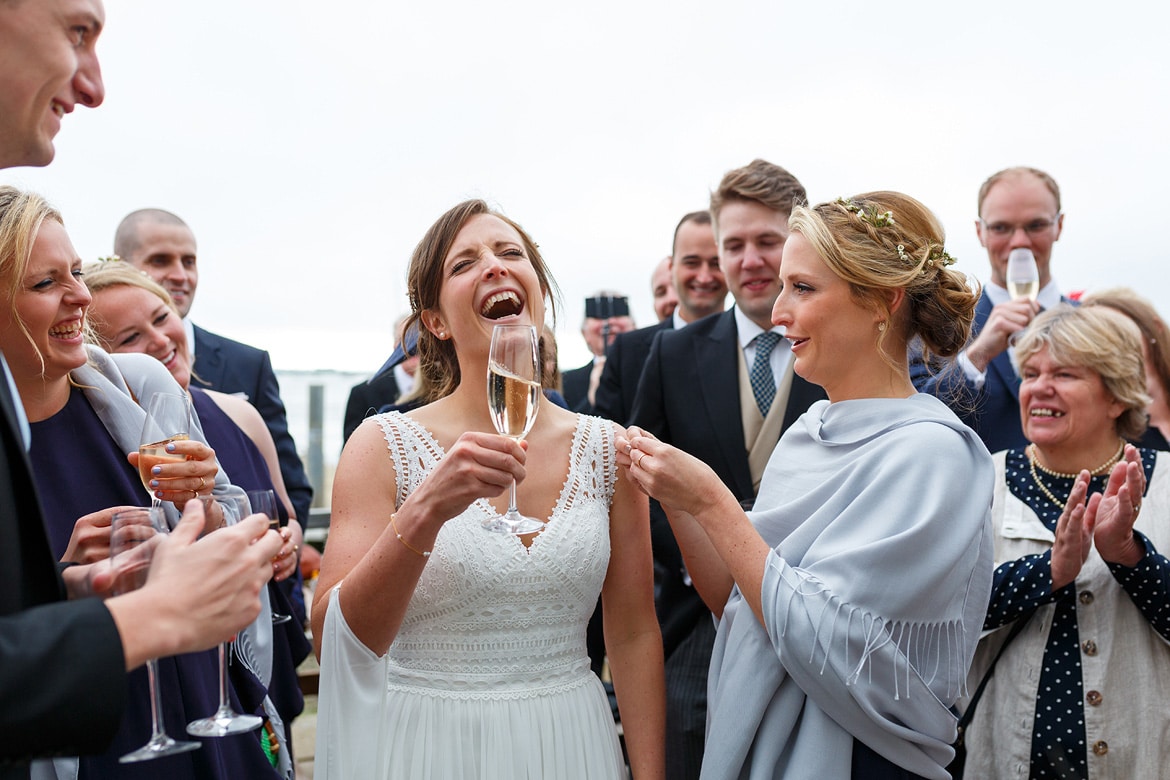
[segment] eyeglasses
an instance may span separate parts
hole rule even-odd
[[[1014,234],[1017,230],[1022,229],[1028,236],[1033,237],[1041,235],[1050,230],[1058,221],[1061,216],[1058,212],[1055,219],[1042,218],[1033,220],[1023,225],[1019,225],[1003,222],[988,223],[980,219],[984,229],[993,236],[999,238],[1006,238]]]

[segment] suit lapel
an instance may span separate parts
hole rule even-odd
[[[712,426],[715,438],[735,481],[734,490],[741,498],[753,496],[751,475],[744,439],[738,382],[738,340],[733,311],[726,311],[708,334],[695,339],[695,365],[702,397],[703,412]]]
[[[196,344],[196,356],[193,368],[196,375],[192,377],[192,383],[205,388],[217,389],[223,385],[225,366],[220,342],[213,335],[198,326],[193,326]]]

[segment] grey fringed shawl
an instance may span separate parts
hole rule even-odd
[[[979,637],[991,587],[992,551],[990,516],[993,480],[992,460],[979,438],[934,397],[920,394],[906,399],[873,399],[815,404],[781,439],[769,462],[751,520],[774,550],[767,558],[761,597],[766,626],[762,628],[738,590],[733,590],[719,625],[710,671],[707,745],[702,778],[849,778],[853,738],[917,775],[945,780],[957,723],[948,708],[959,696]]]

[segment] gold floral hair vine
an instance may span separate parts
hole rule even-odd
[[[122,258],[115,254],[111,255],[97,258],[97,261],[101,263],[122,262]]]
[[[943,266],[952,266],[957,260],[951,255],[941,246],[934,246],[927,259],[927,265],[932,267],[936,265]]]
[[[894,225],[895,221],[892,211],[887,210],[883,213],[871,212],[866,212],[864,208],[850,199],[846,199],[842,197],[838,197],[835,202],[843,207],[846,211],[857,214],[858,218],[862,219],[877,228],[882,228]]]
[[[927,268],[933,268],[937,266],[943,267],[953,265],[957,259],[950,255],[942,246],[932,245],[926,260],[923,264],[921,273],[925,274]],[[896,248],[900,260],[909,264],[917,264],[912,256],[907,253],[903,244],[898,244]]]

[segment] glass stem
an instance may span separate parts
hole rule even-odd
[[[162,708],[161,693],[157,678],[158,672],[158,659],[152,659],[147,662],[148,685],[151,698],[152,732],[152,741],[166,735],[161,712]]]
[[[517,483],[514,478],[510,487],[510,494],[508,514],[518,514],[517,503]]]
[[[227,642],[219,644],[219,705],[221,710],[228,708],[228,689],[226,665],[226,654]]]

